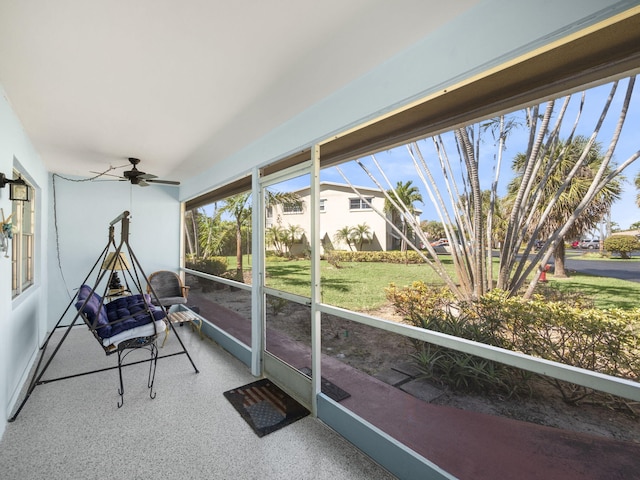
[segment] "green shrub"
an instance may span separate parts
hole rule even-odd
[[[341,268],[339,254],[338,256],[339,251],[336,250],[328,245],[324,245],[324,253],[323,258],[332,266],[337,269]]]
[[[227,257],[210,257],[206,258],[200,258],[188,260],[186,261],[185,266],[190,269],[213,275],[220,276],[228,269]]]
[[[394,251],[354,251],[332,250],[330,255],[332,261],[337,263],[342,262],[373,262],[396,263],[404,263],[417,264],[424,263],[423,258],[416,252],[410,249],[406,252]],[[324,258],[328,259],[326,253]]]
[[[490,321],[480,321],[474,304],[457,302],[453,294],[445,287],[427,285],[422,282],[414,282],[410,287],[398,288],[392,284],[386,289],[387,296],[398,312],[402,314],[407,322],[415,326],[495,346],[504,346],[498,328]],[[425,377],[431,378],[458,390],[473,391],[499,391],[510,395],[528,389],[527,382],[530,375],[512,367],[473,355],[437,345],[416,340],[412,342],[416,350],[414,357]]]
[[[605,239],[603,246],[605,250],[614,253],[619,253],[622,258],[629,258],[629,253],[635,251],[640,250],[640,242],[634,235],[613,235]]]
[[[640,380],[640,309],[628,310],[602,310],[586,307],[578,300],[572,304],[562,301],[550,301],[540,295],[528,301],[515,297],[508,297],[504,292],[493,290],[476,302],[454,302],[451,293],[442,287],[430,287],[418,281],[410,286],[399,289],[392,284],[387,290],[387,296],[408,323],[421,327],[581,368],[636,381]],[[416,358],[426,373],[455,388],[476,389],[488,389],[495,388],[513,393],[527,388],[530,374],[473,356],[422,342],[415,342]],[[541,377],[558,389],[567,403],[575,403],[594,393],[591,389],[545,377]]]
[[[528,302],[515,298],[508,298],[503,293],[491,292],[481,300],[480,316],[495,325],[501,325],[501,335],[504,339],[506,348],[541,358],[597,372],[638,381],[640,377],[640,309],[628,310],[615,309],[606,310],[570,305],[562,301],[550,302],[539,295]],[[592,394],[591,389],[549,378],[543,377],[557,388],[566,402],[575,403]]]
[[[195,258],[187,259],[185,266],[190,269],[217,276],[223,276],[228,268],[227,257],[209,257],[207,258]],[[220,283],[209,279],[199,278],[198,281],[202,288],[203,293],[208,293],[220,287]]]

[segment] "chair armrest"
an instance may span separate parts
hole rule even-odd
[[[190,287],[191,286],[184,286],[182,287],[183,291],[183,296],[186,300],[188,298],[188,294]]]

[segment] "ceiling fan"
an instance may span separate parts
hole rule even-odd
[[[131,184],[145,187],[152,183],[172,185],[180,185],[179,181],[163,180],[157,179],[156,175],[151,174],[138,170],[137,166],[141,160],[137,158],[129,157],[128,159],[132,166],[132,168],[123,172],[122,177],[118,176],[121,181],[129,181]]]

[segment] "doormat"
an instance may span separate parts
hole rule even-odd
[[[336,385],[331,382],[324,377],[321,377],[321,392],[326,395],[330,398],[337,402],[339,402],[345,399],[350,397],[350,394]],[[312,373],[312,369],[306,367],[302,367],[299,371],[308,376],[311,377]]]
[[[225,392],[224,395],[259,437],[262,437],[296,421],[306,416],[310,413],[307,409],[266,378]]]

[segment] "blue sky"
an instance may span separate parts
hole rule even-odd
[[[425,220],[437,220],[437,215],[431,205],[422,182],[419,178],[404,146],[377,153],[375,156],[393,185],[400,181],[413,180],[413,184],[420,188],[425,204],[416,206],[423,210],[421,218]],[[613,205],[611,218],[620,228],[625,229],[632,223],[640,220],[640,210],[635,203],[636,192],[633,181],[640,168],[640,159],[625,169],[622,198]],[[627,119],[613,157],[614,163],[621,163],[640,148],[640,92],[640,85],[636,85]],[[587,136],[592,133],[611,88],[611,83],[587,90],[584,109],[576,133]],[[507,141],[507,148],[504,154],[499,186],[499,195],[504,194],[508,183],[512,178],[511,160],[517,153],[525,151],[528,133],[527,128],[523,127],[511,133]],[[598,137],[603,146],[603,152],[608,147],[626,90],[628,80],[624,79],[620,82],[607,118]],[[494,173],[494,157],[497,151],[489,132],[484,135],[485,140],[481,146],[480,168],[482,189],[490,188]],[[375,186],[363,171],[353,162],[349,162],[339,167],[354,185]],[[440,173],[432,140],[426,139],[419,142],[421,150],[427,162],[433,168],[434,176]],[[561,138],[566,138],[567,133],[574,123],[580,98],[579,92],[573,96],[565,119],[563,123]],[[457,165],[459,160],[451,132],[443,135],[450,160],[453,165]],[[321,171],[321,180],[342,183],[343,179],[336,168],[332,167]],[[308,177],[280,184],[278,190],[295,189],[308,185]],[[370,157],[364,157],[362,162],[374,169]],[[515,112],[510,115],[523,118],[522,112]],[[557,101],[556,112],[560,107],[561,101]],[[382,183],[382,178],[376,171],[376,176]]]

